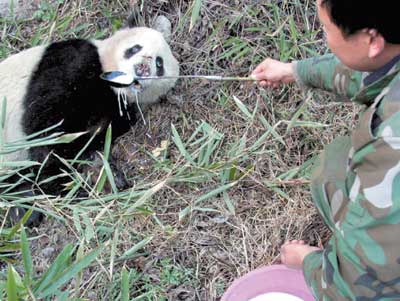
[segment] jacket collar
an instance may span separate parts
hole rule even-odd
[[[361,87],[360,92],[353,97],[352,101],[354,101],[361,104],[370,105],[374,100],[380,93],[382,89],[389,85],[392,80],[399,74],[400,68],[400,55],[398,55],[389,62],[374,72],[368,73],[363,73],[363,79]]]

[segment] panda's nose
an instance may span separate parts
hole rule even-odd
[[[150,76],[150,66],[151,65],[142,63],[140,64],[135,65],[134,69],[137,76],[141,77],[146,76]]]

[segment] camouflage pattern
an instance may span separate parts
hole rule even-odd
[[[353,101],[366,106],[351,137],[341,137],[334,140],[323,152],[320,156],[313,175],[311,188],[314,202],[332,233],[332,237],[323,250],[309,254],[304,260],[303,269],[305,277],[317,300],[336,300],[378,301],[400,300],[400,72],[400,56],[374,73],[365,73],[353,71],[346,67],[334,56],[330,54],[321,57],[295,62],[295,72],[299,83],[305,86],[319,88],[333,92],[345,100]]]

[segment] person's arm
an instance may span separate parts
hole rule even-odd
[[[277,87],[282,84],[288,84],[296,81],[300,86],[316,88],[322,89],[345,97],[349,99],[353,97],[360,89],[362,81],[362,72],[352,70],[343,65],[333,54],[328,54],[323,56],[287,63],[268,58],[258,65],[251,75],[258,81],[261,86],[266,87]]]
[[[332,54],[328,54],[323,56],[293,62],[294,75],[296,82],[303,86],[317,88],[351,99],[355,94],[359,92],[361,87],[363,73],[361,72],[350,69],[341,63],[337,57]]]
[[[338,263],[339,261],[336,250],[331,247],[331,245],[335,246],[335,238],[331,238],[328,244],[329,247],[319,251],[312,252],[304,258],[303,265],[303,273],[307,284],[310,288],[316,300],[336,301],[337,300],[355,300],[354,295],[348,284],[347,285],[346,280],[341,274],[340,267]]]

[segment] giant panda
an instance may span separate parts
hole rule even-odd
[[[101,40],[71,39],[28,49],[9,57],[0,63],[0,100],[6,99],[6,119],[2,135],[4,141],[9,142],[25,139],[29,135],[43,130],[62,122],[58,127],[41,135],[48,135],[54,132],[73,133],[82,132],[86,133],[71,143],[37,147],[5,155],[1,158],[6,161],[17,161],[30,160],[40,162],[46,160],[44,177],[59,174],[62,163],[53,155],[48,155],[54,153],[65,159],[72,159],[86,145],[89,139],[97,133],[85,153],[87,158],[92,153],[101,149],[106,130],[111,123],[113,139],[128,131],[138,118],[139,108],[156,102],[174,86],[175,79],[155,80],[148,80],[138,83],[141,87],[139,94],[133,87],[115,88],[99,77],[102,73],[112,71],[121,71],[127,74],[132,74],[136,77],[145,76],[179,76],[179,65],[170,48],[167,41],[170,35],[166,18],[156,20],[157,28],[137,27],[130,18],[129,26],[116,32],[107,39]],[[59,183],[48,186],[48,193],[57,193]]]

